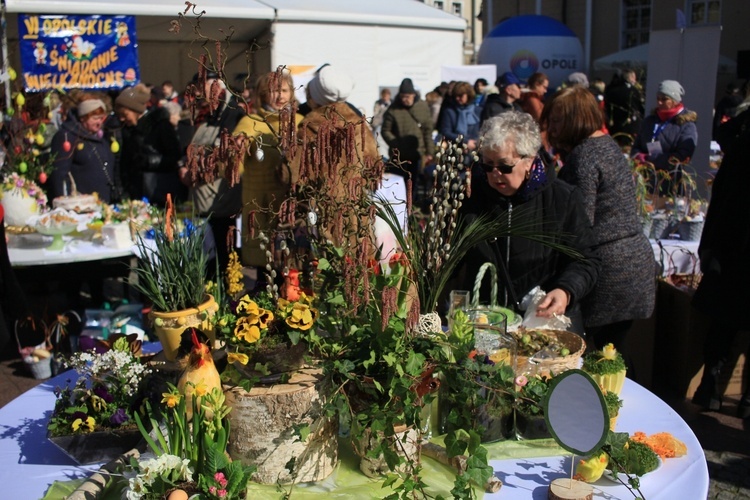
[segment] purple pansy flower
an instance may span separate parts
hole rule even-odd
[[[106,402],[111,404],[114,400],[114,396],[110,395],[106,388],[102,386],[98,386],[93,389],[94,394],[102,399]]]
[[[123,408],[118,408],[112,415],[109,420],[113,424],[120,426],[129,420],[129,417]]]

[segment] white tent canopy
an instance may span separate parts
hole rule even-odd
[[[440,72],[443,65],[460,65],[463,61],[463,32],[466,26],[465,19],[445,13],[415,0],[246,0],[207,0],[198,3],[198,10],[206,12],[200,21],[202,33],[223,40],[232,31],[232,43],[227,55],[229,77],[247,72],[259,74],[282,65],[310,70],[328,62],[348,72],[356,82],[354,91],[349,100],[369,113],[381,86],[397,86],[404,77],[411,77],[421,88],[430,89],[440,84]],[[186,8],[181,0],[129,0],[123,3],[104,0],[5,0],[8,17],[8,35],[12,45],[18,39],[16,13],[135,15],[142,78],[153,83],[168,79],[186,83],[195,72],[197,65],[193,59],[205,50],[197,42],[190,26],[184,24],[179,34],[169,32],[170,24]],[[252,49],[249,63],[244,60],[247,49]]]
[[[597,71],[613,71],[617,69],[624,69],[628,68],[639,69],[643,69],[647,68],[649,60],[649,44],[644,44],[628,48],[612,54],[596,59],[593,64],[593,69]],[[736,62],[725,56],[720,55],[718,71],[721,73],[734,73],[736,69]]]

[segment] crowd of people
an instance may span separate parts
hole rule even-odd
[[[220,265],[225,265],[237,214],[261,229],[276,228],[282,201],[312,161],[301,153],[284,156],[279,143],[284,127],[298,127],[300,141],[315,141],[323,127],[342,128],[366,120],[371,134],[358,136],[351,146],[366,165],[384,162],[387,173],[409,179],[415,187],[425,180],[441,143],[461,137],[467,151],[478,152],[479,161],[471,167],[471,194],[461,212],[468,219],[489,214],[547,235],[577,253],[576,258],[537,241],[514,237],[488,241],[471,251],[455,281],[468,290],[480,264],[491,261],[509,277],[503,283],[506,305],[513,307],[536,285],[547,293],[538,310],[541,316],[567,315],[573,320],[572,330],[586,335],[591,349],[613,343],[628,358],[626,335],[635,320],[649,317],[654,310],[656,267],[651,246],[638,221],[634,183],[626,155],[674,175],[693,155],[698,139],[695,113],[684,104],[685,90],[679,82],[669,79],[659,83],[655,110],[646,113],[643,93],[634,71],[618,71],[608,86],[581,73],[571,73],[560,89],[552,90],[547,75],[535,72],[525,83],[511,72],[502,73],[492,85],[484,80],[445,83],[422,96],[410,78],[403,79],[395,96],[384,88],[370,116],[346,101],[355,85],[354,78],[339,68],[324,64],[306,86],[306,103],[296,102],[291,74],[282,70],[260,75],[253,90],[240,95],[228,89],[220,75],[209,71],[180,94],[170,81],[155,89],[139,84],[112,96],[87,91],[74,94],[56,110],[60,123],[50,145],[56,164],[48,185],[52,198],[72,191],[95,192],[106,202],[145,197],[158,206],[168,194],[193,202],[198,214],[210,217]],[[191,147],[216,145],[226,133],[249,138],[239,184],[232,186],[224,176],[205,183],[191,176],[185,160]],[[741,91],[732,86],[716,111],[714,134],[727,143],[727,161],[740,157],[745,128],[724,132],[746,115],[750,96],[747,85]],[[700,258],[708,271],[705,288],[724,281],[724,269],[747,268],[731,260],[724,264],[718,232],[732,230],[717,223],[719,207],[732,207],[731,196],[715,193],[723,202],[710,209]],[[696,402],[715,406],[716,394],[712,391],[727,349],[721,347],[709,353],[710,366]],[[242,261],[245,266],[264,267],[268,260],[267,252],[248,230],[243,232]],[[716,187],[729,191],[744,183],[725,180],[743,174],[740,168],[717,177]],[[723,347],[737,327],[722,313]],[[330,180],[334,185],[358,174],[341,166],[342,177]],[[718,308],[703,289],[701,307]],[[419,189],[412,190],[418,203]]]

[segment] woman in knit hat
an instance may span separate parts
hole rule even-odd
[[[81,97],[76,107],[52,139],[51,152],[54,157],[54,169],[49,177],[50,199],[68,194],[73,194],[73,181],[78,192],[82,194],[98,193],[100,199],[108,203],[117,201],[120,190],[115,173],[115,155],[112,151],[112,134],[104,129],[104,124],[108,116],[107,105],[97,95],[84,93]]]
[[[698,138],[696,123],[698,115],[684,106],[682,100],[685,92],[680,83],[674,80],[666,80],[660,83],[657,95],[657,105],[653,112],[644,120],[630,154],[638,160],[653,163],[657,169],[669,171],[674,181],[681,171],[678,164],[687,163],[694,154]],[[671,186],[663,185],[661,189],[662,194],[671,194]]]

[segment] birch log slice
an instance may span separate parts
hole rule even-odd
[[[249,392],[237,386],[226,391],[226,403],[232,409],[229,415],[231,430],[228,450],[232,459],[241,461],[244,465],[257,465],[257,470],[252,477],[254,481],[264,484],[287,484],[322,480],[331,474],[337,463],[337,423],[335,419],[325,418],[322,412],[323,401],[321,395],[322,375],[319,370],[306,369],[295,373],[287,383],[266,387],[255,387]],[[311,431],[305,440],[301,442],[294,428],[307,424]]]
[[[593,496],[593,487],[587,483],[576,480],[572,480],[567,478],[557,478],[550,484],[548,496],[548,500],[592,500]]]

